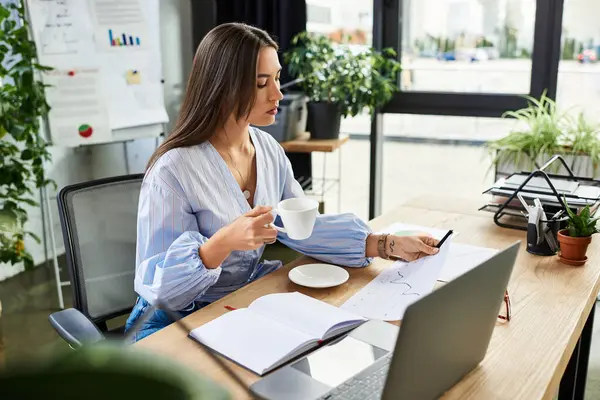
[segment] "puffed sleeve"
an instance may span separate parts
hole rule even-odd
[[[291,239],[284,233],[278,233],[278,240],[287,246],[301,253],[322,261],[328,263],[351,267],[363,267],[369,265],[373,259],[365,256],[366,244],[366,239],[372,232],[369,226],[357,216],[351,213],[343,214],[318,214],[312,235],[308,239],[296,241]],[[303,189],[294,176],[292,166],[284,151],[281,150],[279,163],[281,170],[279,176],[283,177],[280,184],[281,200],[305,196]]]
[[[181,310],[188,306],[218,280],[222,267],[211,269],[205,267],[199,255],[199,249],[208,239],[200,234],[197,220],[183,194],[173,188],[178,187],[170,175],[158,172],[143,183],[140,195],[137,230],[137,264],[134,285],[135,291],[152,305],[159,301],[172,309]]]

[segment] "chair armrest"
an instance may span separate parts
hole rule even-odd
[[[86,344],[93,343],[103,340],[104,337],[98,328],[83,314],[78,310],[73,308],[69,308],[51,314],[48,318],[50,323],[61,338],[74,348],[78,348]]]

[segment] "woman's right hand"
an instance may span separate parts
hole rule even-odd
[[[269,226],[274,220],[273,214],[271,213],[272,207],[268,206],[258,206],[238,218],[224,228],[226,234],[224,238],[227,246],[232,250],[244,251],[257,249],[267,243],[272,243],[276,240],[277,234],[277,230]]]

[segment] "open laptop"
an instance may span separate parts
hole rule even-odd
[[[410,305],[405,312],[400,329],[394,325],[380,321],[369,321],[354,330],[349,334],[334,341],[255,382],[249,389],[258,398],[291,400],[298,399],[431,399],[438,398],[478,365],[485,356],[521,242],[517,242],[469,271]]]

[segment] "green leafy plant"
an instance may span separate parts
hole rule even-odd
[[[352,47],[344,45],[337,45],[325,37],[302,32],[293,38],[292,43],[293,48],[284,54],[284,59],[288,66],[290,74],[295,77],[304,79],[299,85],[312,102],[328,102],[337,104],[343,116],[355,116],[366,108],[371,112],[387,103],[398,89],[397,80],[401,67],[400,63],[396,59],[397,55],[393,49],[385,49],[380,52],[370,48],[359,51],[353,51]]]
[[[505,137],[495,141],[488,142],[487,147],[492,158],[492,165],[505,165],[510,164],[519,166],[523,165],[527,168],[533,169],[535,161],[557,154],[564,155],[588,155],[595,167],[600,163],[600,140],[598,134],[598,127],[588,123],[581,112],[576,119],[567,112],[560,112],[557,107],[555,101],[549,98],[544,91],[539,100],[530,96],[524,96],[528,101],[527,107],[514,111],[505,112],[503,117],[511,117],[520,122],[520,127],[512,131]],[[576,159],[575,157],[571,167],[575,166]]]
[[[529,103],[527,107],[519,110],[504,113],[502,117],[511,117],[520,122],[524,129],[515,129],[506,137],[488,143],[487,146],[492,154],[494,164],[514,163],[519,166],[524,160],[532,166],[534,161],[541,155],[548,154],[554,154],[560,150],[564,116],[558,112],[554,101],[546,96],[545,91],[539,100],[529,96],[525,96]]]
[[[597,168],[600,162],[600,126],[589,122],[585,118],[584,114],[580,112],[576,118],[568,117],[569,124],[565,130],[565,139],[566,145],[564,149],[565,153],[569,153],[575,155],[587,155],[594,168]],[[577,158],[575,158],[573,164],[573,169],[575,168]]]
[[[73,398],[75,393],[82,393],[82,398],[90,399],[121,398],[141,398],[191,400],[228,400],[234,398],[229,391],[206,376],[195,371],[168,357],[158,355],[152,352],[108,340],[97,343],[87,344],[75,351],[52,347],[39,353],[30,360],[18,362],[10,368],[0,369],[0,385],[4,399],[63,398]]]
[[[35,78],[40,72],[52,69],[38,64],[35,43],[30,39],[23,1],[14,4],[0,5],[0,262],[15,264],[23,262],[26,268],[33,267],[33,260],[24,243],[25,236],[30,236],[39,242],[39,238],[31,232],[24,230],[28,218],[26,206],[36,206],[33,196],[33,188],[40,188],[53,182],[45,178],[43,162],[51,160],[46,142],[40,133],[41,118],[47,115],[49,108],[45,98],[44,84]]]
[[[586,205],[578,214],[574,213],[568,205],[565,197],[563,195],[563,200],[565,204],[568,215],[568,225],[567,227],[570,237],[588,237],[596,233],[600,232],[596,225],[596,223],[600,217],[594,217],[590,210],[590,206]]]

